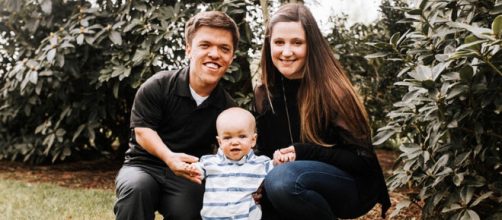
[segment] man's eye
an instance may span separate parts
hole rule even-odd
[[[209,47],[209,45],[205,44],[201,44],[200,47],[205,49]]]
[[[230,49],[226,47],[223,47],[221,48],[222,52],[226,53],[230,52]]]

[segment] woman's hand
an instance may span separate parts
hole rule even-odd
[[[279,165],[284,163],[293,161],[296,159],[296,155],[294,146],[290,146],[290,147],[280,149],[275,151],[273,157],[274,157],[273,161],[274,165]]]

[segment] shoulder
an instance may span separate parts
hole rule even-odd
[[[272,160],[267,156],[264,155],[258,156],[255,155],[253,159],[255,162],[260,163],[266,163],[270,161]]]
[[[200,162],[208,162],[213,161],[217,159],[217,155],[212,155],[212,154],[210,155],[204,155],[200,158]]]
[[[146,80],[142,85],[142,87],[158,86],[163,85],[169,85],[174,82],[179,74],[178,73],[182,70],[171,70],[169,71],[161,71],[156,73]]]

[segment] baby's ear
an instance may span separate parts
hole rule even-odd
[[[219,146],[220,144],[221,146],[221,140],[219,136],[216,136],[216,138]]]

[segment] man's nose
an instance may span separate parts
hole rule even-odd
[[[211,47],[209,50],[208,55],[209,57],[214,58],[218,58],[219,56],[219,52],[217,47]]]

